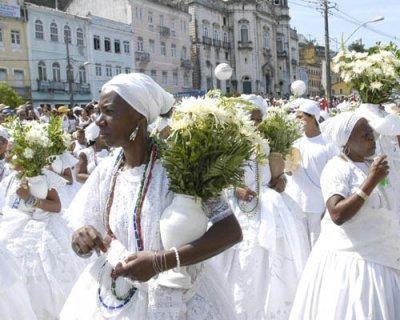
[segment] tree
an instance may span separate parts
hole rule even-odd
[[[19,96],[15,90],[11,88],[8,84],[4,82],[0,82],[0,104],[4,104],[13,108],[15,108],[24,103],[24,102],[23,98]]]
[[[361,40],[356,40],[358,41],[355,41],[348,46],[349,51],[363,52],[367,52],[367,50]]]

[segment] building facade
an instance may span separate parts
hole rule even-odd
[[[26,33],[26,26],[25,21],[26,17],[26,13],[21,5],[23,1],[13,0],[0,0],[0,82],[5,82],[18,92],[17,93],[27,100],[31,99],[30,82],[30,75],[28,51],[28,47]]]
[[[324,96],[323,75],[323,66],[325,62],[325,51],[324,47],[319,46],[315,45],[311,42],[300,45],[300,67],[307,73],[308,83],[306,83],[308,88],[308,94],[313,97],[318,96]]]
[[[26,4],[26,8],[28,16],[27,26],[28,52],[30,63],[31,84],[32,92],[32,100],[35,105],[40,105],[47,104],[56,106],[74,104],[85,104],[92,99],[91,87],[88,80],[87,73],[87,67],[85,63],[88,59],[87,41],[88,25],[87,19],[71,15],[61,11],[41,6],[37,6],[32,4]]]

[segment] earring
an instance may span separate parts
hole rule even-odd
[[[139,124],[131,134],[129,137],[129,141],[131,141],[131,142],[135,140],[139,129]]]
[[[350,152],[349,148],[347,145],[345,146],[343,151],[346,156],[349,156]]]

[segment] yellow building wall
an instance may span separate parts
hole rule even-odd
[[[347,84],[343,82],[340,82],[332,84],[332,94],[338,96],[343,95],[347,96],[351,94],[351,87]]]
[[[23,98],[30,99],[30,78],[26,29],[26,24],[22,19],[9,18],[0,16],[0,26],[2,34],[2,42],[0,42],[0,69],[7,69],[6,82],[13,88],[17,87],[17,91],[25,97]],[[11,43],[11,30],[19,31],[20,37],[20,45],[18,46]],[[14,74],[14,70],[22,70],[24,73],[24,77],[22,83],[17,83]]]

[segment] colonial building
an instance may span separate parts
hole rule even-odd
[[[29,67],[28,48],[26,34],[26,27],[25,23],[26,15],[21,5],[23,1],[13,0],[0,0],[0,82],[5,82],[13,88],[25,99],[30,99],[31,95],[30,90],[30,76]]]
[[[192,60],[194,64],[194,79],[193,83],[195,88],[205,90],[212,88],[220,88],[224,91],[246,93],[265,93],[281,95],[289,95],[291,81],[298,79],[298,40],[296,30],[290,28],[289,8],[286,0],[245,1],[233,0],[222,1],[202,0],[188,0],[184,1],[189,7],[189,11],[192,16],[190,31],[192,39]],[[217,64],[224,62],[230,63],[234,70],[233,79],[221,84],[213,75],[213,70]]]
[[[324,95],[323,76],[323,65],[325,62],[325,48],[320,46],[315,45],[311,42],[300,45],[300,66],[307,73],[308,81],[307,85],[308,89],[308,94],[313,97],[318,96]]]
[[[165,89],[173,93],[188,91],[192,89],[192,64],[190,60],[190,49],[189,24],[191,17],[187,11],[186,6],[173,1],[149,0],[145,1],[135,0],[72,0],[66,11],[72,14],[85,14],[89,13],[123,23],[131,25],[134,33],[132,38],[135,66],[135,70],[150,75]]]
[[[32,99],[35,105],[43,104],[58,105],[70,104],[70,100],[74,104],[84,104],[92,99],[91,88],[87,75],[87,67],[85,63],[88,61],[87,43],[88,25],[87,19],[71,15],[61,11],[41,6],[37,6],[32,4],[26,4],[26,8],[28,16],[27,27],[28,49],[30,64],[31,83],[32,93]]]

